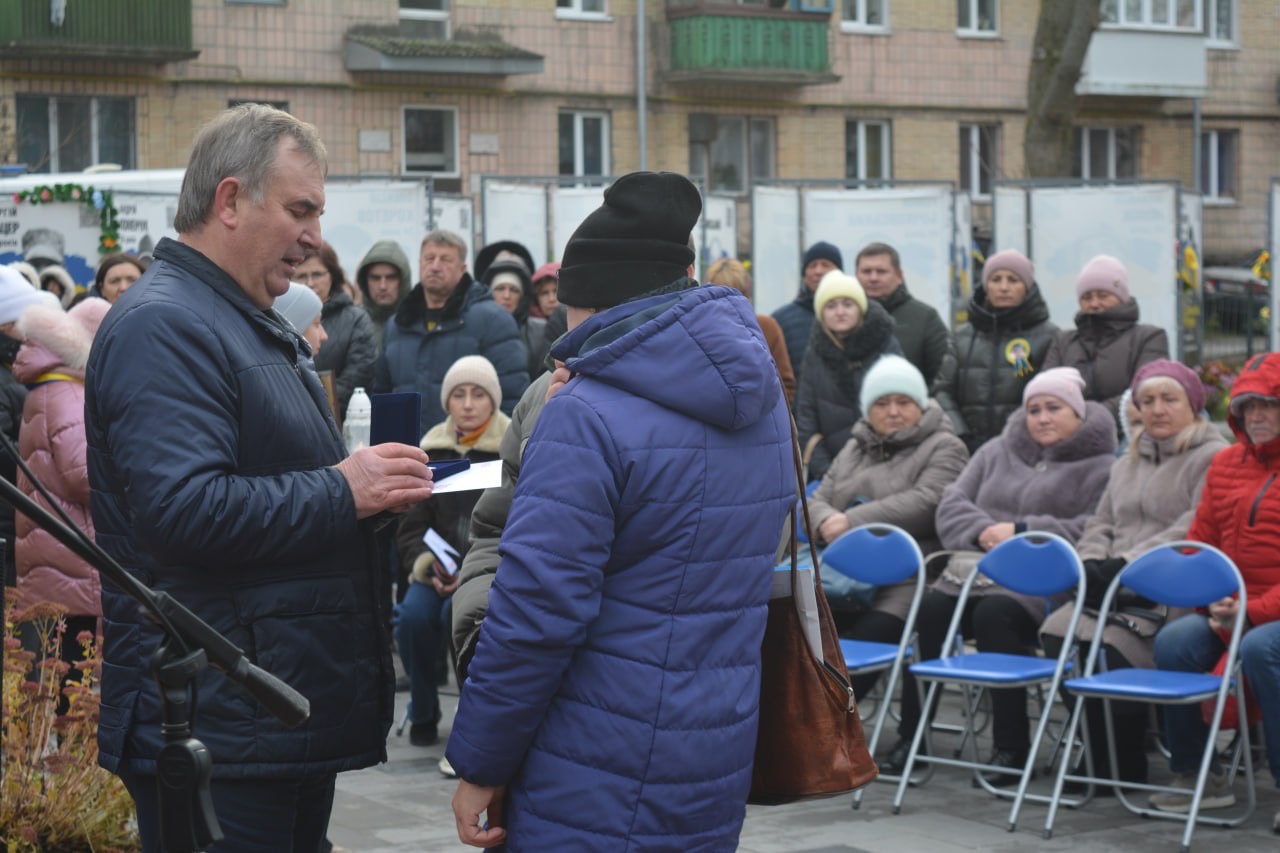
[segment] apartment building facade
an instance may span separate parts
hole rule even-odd
[[[34,171],[74,171],[106,161],[137,169],[182,167],[198,124],[220,109],[245,100],[274,103],[317,125],[329,148],[331,175],[430,176],[437,191],[476,195],[481,175],[565,176],[621,174],[639,167],[679,171],[706,179],[711,189],[747,200],[752,183],[773,180],[877,181],[950,180],[973,195],[977,223],[989,221],[990,190],[997,180],[1024,178],[1022,145],[1028,70],[1040,3],[1031,0],[354,0],[8,0],[19,11],[0,20],[0,164],[22,164]],[[1173,179],[1205,195],[1205,256],[1227,263],[1265,245],[1270,178],[1280,175],[1280,23],[1265,0],[1102,0],[1103,24],[1093,37],[1082,80],[1074,176],[1092,179]]]

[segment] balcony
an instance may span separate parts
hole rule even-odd
[[[1091,39],[1076,92],[1081,95],[1169,98],[1195,98],[1208,95],[1206,38],[1203,33],[1186,30],[1130,29],[1104,26],[1095,31]]]
[[[62,60],[90,59],[101,61],[160,65],[194,58],[200,53],[192,47],[192,0],[115,0],[109,3],[102,0],[66,0],[59,17],[60,4],[46,0],[5,0],[5,10],[0,16],[0,57],[32,57]]]
[[[541,73],[544,69],[544,58],[540,55],[506,43],[491,32],[460,30],[448,39],[426,38],[400,27],[382,27],[360,26],[347,31],[344,42],[344,66],[350,72],[449,75],[503,76],[519,74]]]
[[[669,25],[670,61],[663,78],[670,83],[728,83],[773,86],[802,86],[836,82],[841,78],[830,70],[829,38],[831,7],[802,0],[788,0],[786,7],[777,10],[758,3],[735,3],[713,0],[667,0],[667,17]]]

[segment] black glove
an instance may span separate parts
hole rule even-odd
[[[1086,586],[1085,605],[1090,608],[1097,609],[1101,608],[1107,587],[1128,562],[1123,558],[1108,558],[1106,559],[1089,559],[1083,561]]]

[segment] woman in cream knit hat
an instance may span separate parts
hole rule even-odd
[[[903,354],[895,336],[893,319],[877,301],[869,301],[857,279],[838,270],[832,270],[823,277],[814,295],[815,324],[804,357],[795,404],[796,425],[810,481],[821,479],[849,438],[854,425],[863,413],[860,403],[861,386],[867,371],[884,354]]]

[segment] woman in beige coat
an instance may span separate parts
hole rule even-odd
[[[1107,487],[1094,514],[1089,519],[1076,547],[1087,572],[1086,612],[1081,614],[1077,635],[1083,644],[1092,641],[1096,627],[1094,616],[1109,583],[1124,566],[1150,548],[1187,537],[1210,461],[1227,444],[1211,423],[1199,414],[1204,404],[1204,388],[1194,371],[1179,363],[1162,359],[1145,364],[1134,376],[1131,393],[1142,422],[1126,453],[1113,464]],[[1103,631],[1107,668],[1153,667],[1153,639],[1167,615],[1152,604],[1130,597],[1122,600],[1116,616]],[[1148,715],[1145,704],[1112,702],[1120,780],[1146,782],[1147,765],[1144,747]],[[1085,706],[1095,770],[1104,775],[1109,767],[1101,709],[1092,701]],[[1040,629],[1047,654],[1057,655],[1074,605],[1067,604],[1055,611]]]
[[[928,398],[923,376],[910,362],[899,356],[881,356],[864,378],[861,390],[862,417],[825,475],[809,506],[818,544],[829,544],[854,527],[873,522],[895,524],[914,537],[926,555],[939,547],[934,518],[943,490],[958,477],[968,460],[968,452],[939,405]],[[858,614],[852,629],[845,632],[850,639],[898,643],[914,590],[914,580],[877,590],[871,608]],[[877,673],[853,678],[856,697],[863,698],[879,678]],[[828,572],[823,584],[840,583],[834,572]]]

